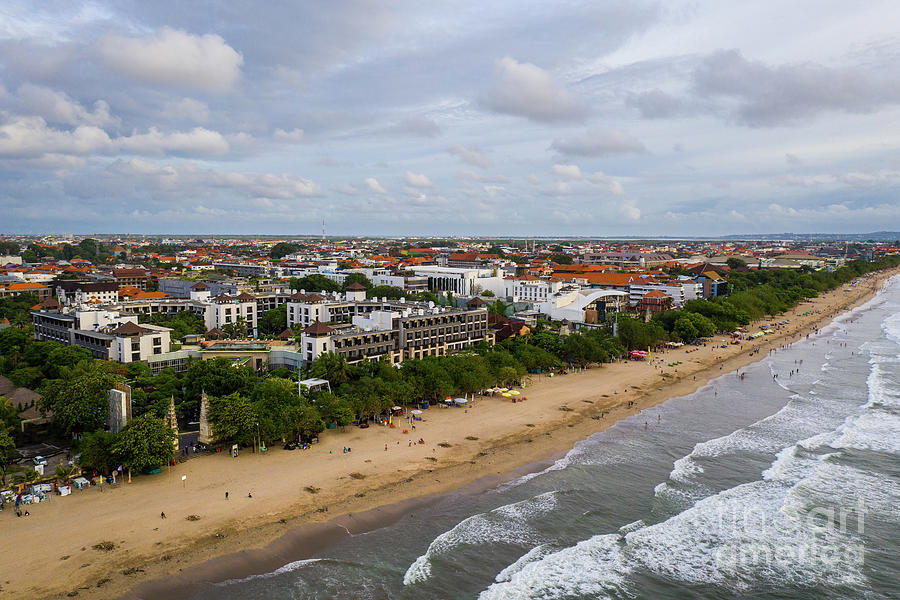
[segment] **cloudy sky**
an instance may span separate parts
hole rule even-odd
[[[0,6],[0,232],[68,232],[316,234],[326,218],[329,234],[514,235],[707,235],[766,232],[861,232],[900,228],[900,2],[793,1],[537,2],[387,1],[227,3],[215,2],[4,2]]]

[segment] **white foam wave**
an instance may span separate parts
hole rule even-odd
[[[313,558],[294,561],[287,564],[271,572],[251,575],[243,578],[231,579],[216,583],[217,586],[226,586],[261,579],[265,579],[277,576],[286,573],[292,572],[304,566],[325,560],[320,558]]]
[[[515,503],[499,507],[491,511],[474,515],[465,519],[449,530],[436,537],[427,548],[426,552],[412,563],[404,575],[404,585],[412,585],[427,580],[431,575],[434,559],[451,552],[460,546],[465,545],[495,543],[526,544],[541,541],[529,521],[552,511],[557,505],[557,491],[549,492]]]
[[[538,561],[554,551],[549,544],[542,544],[533,548],[499,573],[495,578],[495,582],[502,582],[509,581],[511,577],[523,569],[527,564]]]
[[[599,598],[626,595],[625,576],[630,570],[620,559],[620,536],[613,534],[595,536],[570,547],[550,554],[537,561],[526,564],[522,569],[511,575],[508,581],[494,583],[479,595],[479,600],[517,600],[523,598],[538,598],[545,599],[579,597]]]
[[[835,448],[846,448],[881,452],[895,455],[900,454],[900,416],[881,410],[868,410],[855,419],[844,428],[841,436],[831,445]]]

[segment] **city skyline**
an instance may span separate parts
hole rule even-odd
[[[265,11],[204,5],[61,3],[35,7],[12,1],[0,10],[0,197],[5,233],[94,232],[317,235],[325,218],[329,235],[574,237],[657,236],[711,237],[791,231],[799,233],[858,233],[896,229],[899,135],[888,126],[900,116],[899,39],[894,30],[900,8],[885,1],[858,7],[835,2],[735,5],[707,2],[448,5],[337,3],[313,7],[267,7]]]

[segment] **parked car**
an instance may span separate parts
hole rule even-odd
[[[33,462],[35,466],[42,465],[47,466],[48,464],[47,460],[42,456],[38,455],[33,458]]]

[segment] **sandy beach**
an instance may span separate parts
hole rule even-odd
[[[171,597],[172,586],[187,587],[193,581],[217,581],[265,571],[316,552],[345,535],[389,524],[437,495],[462,489],[473,492],[512,478],[571,448],[573,444],[629,415],[648,410],[648,420],[656,417],[651,407],[671,397],[688,394],[718,376],[765,357],[770,350],[805,336],[838,314],[869,299],[886,278],[899,272],[896,268],[861,280],[856,286],[845,285],[772,320],[791,320],[772,335],[721,348],[723,337],[695,351],[685,346],[654,357],[654,362],[621,362],[559,377],[533,376],[522,392],[527,401],[514,403],[507,398],[477,397],[470,408],[431,408],[413,430],[402,419],[395,428],[375,426],[365,429],[353,427],[325,432],[310,450],[285,451],[275,446],[262,456],[245,451],[235,460],[226,453],[197,457],[155,476],[136,477],[133,482],[90,489],[30,507],[31,517],[17,519],[10,509],[0,513],[4,551],[0,556],[0,591],[4,597],[53,598],[76,594],[81,598]],[[106,540],[116,545],[111,551],[93,549]]]

